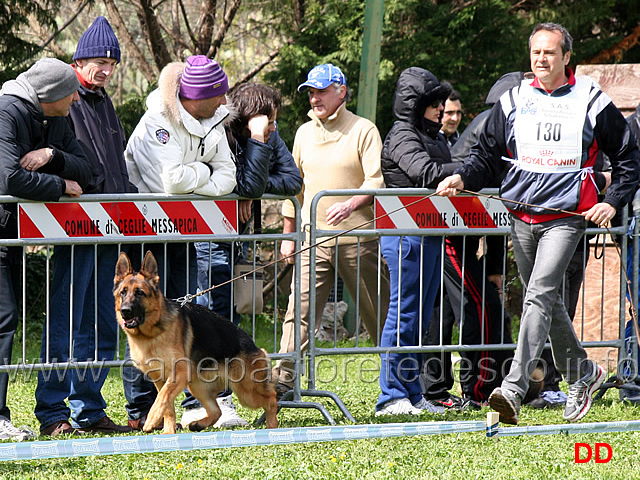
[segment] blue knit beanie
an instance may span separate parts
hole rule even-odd
[[[78,42],[75,54],[74,53],[73,60],[91,58],[114,58],[119,64],[121,57],[121,53],[119,43],[110,24],[104,16],[98,16],[91,26],[85,31]]]

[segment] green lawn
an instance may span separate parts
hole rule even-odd
[[[335,442],[233,448],[165,453],[85,457],[30,461],[0,462],[0,479],[82,479],[87,478],[122,479],[210,478],[215,479],[457,479],[489,478],[496,479],[569,479],[639,478],[640,464],[640,432],[503,437],[496,443],[479,432],[473,433],[343,441]],[[318,372],[318,388],[332,390],[340,396],[360,424],[401,421],[458,420],[485,420],[488,409],[467,413],[449,412],[443,415],[424,415],[399,419],[374,417],[374,406],[379,390],[371,367],[378,362],[377,356],[337,357],[335,367],[324,361]],[[14,423],[27,425],[37,431],[38,425],[33,414],[35,381],[17,377],[10,385],[9,398]],[[640,418],[640,407],[624,405],[618,401],[617,391],[610,390],[602,401],[596,403],[583,422],[631,420]],[[574,464],[574,446],[577,441],[593,445],[597,442],[610,443],[614,458],[607,464]],[[121,380],[118,372],[112,370],[103,390],[109,405],[107,412],[112,419],[123,424],[126,420]],[[317,410],[285,409],[279,413],[280,427],[325,426],[324,420]],[[564,423],[561,410],[538,411],[524,406],[519,424],[525,426]],[[339,410],[328,401],[315,399],[324,403],[338,422],[344,422]],[[240,409],[241,415],[248,419],[257,419],[258,413]],[[366,368],[358,370],[364,360]]]

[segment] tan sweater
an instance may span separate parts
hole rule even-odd
[[[372,122],[356,115],[346,109],[344,102],[333,115],[328,118],[324,124],[316,117],[312,110],[307,113],[311,119],[297,130],[292,153],[303,178],[303,188],[298,198],[302,206],[302,225],[310,223],[310,208],[312,200],[319,191],[339,189],[379,189],[385,187],[380,162],[382,144],[379,132]],[[347,219],[336,226],[329,226],[326,222],[326,210],[335,203],[349,200],[349,196],[335,197],[322,197],[318,205],[317,228],[324,230],[345,230],[364,223],[373,219],[373,205],[368,206],[355,211]],[[284,216],[295,218],[295,211],[291,202],[286,201],[283,206],[282,212]],[[356,243],[357,239],[353,237],[341,237],[340,244]],[[372,228],[371,223],[361,228]]]

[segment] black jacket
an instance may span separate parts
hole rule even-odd
[[[423,117],[426,107],[437,99],[444,103],[450,93],[449,89],[440,85],[436,77],[428,71],[417,67],[410,67],[402,72],[398,80],[394,98],[393,112],[397,120],[384,140],[381,159],[382,171],[387,188],[422,188],[426,187],[435,188],[440,181],[452,173],[458,165],[451,163],[449,149],[444,135],[439,132],[442,124],[429,121]]]
[[[81,85],[79,90],[80,100],[72,105],[68,118],[79,142],[92,165],[93,178],[85,193],[126,193],[137,192],[137,188],[130,182],[124,158],[126,143],[124,131],[110,99],[105,90],[101,87],[93,91]]]
[[[628,124],[631,131],[635,137],[636,143],[640,149],[640,105],[638,105],[634,113],[629,116],[626,120]]]
[[[287,146],[276,131],[271,133],[266,144],[249,138],[244,144],[242,139],[236,139],[227,127],[229,143],[231,149],[234,154],[236,165],[236,179],[237,183],[235,191],[238,195],[248,198],[259,198],[265,193],[286,196],[293,196],[299,193],[302,187],[302,177]]]
[[[56,201],[65,193],[65,179],[74,180],[84,189],[88,186],[91,179],[91,167],[65,117],[45,117],[32,87],[20,76],[15,80],[4,83],[0,98],[0,194],[42,201]],[[28,152],[47,147],[54,149],[54,157],[52,161],[35,172],[28,171],[20,166],[19,161]],[[0,236],[7,238],[15,238],[17,234],[16,204],[5,204],[0,207]]]
[[[578,180],[574,172],[563,174],[529,172],[511,165],[503,158],[517,158],[514,130],[515,106],[521,87],[515,87],[501,97],[499,102],[492,109],[476,144],[472,147],[468,160],[455,172],[461,175],[466,189],[478,190],[488,185],[507,171],[501,186],[501,197],[537,205],[532,207],[508,203],[507,207],[528,216],[526,220],[534,222],[545,221],[549,215],[547,207],[572,211],[585,211],[593,205],[592,198],[582,194],[581,185],[590,179]],[[631,140],[630,129],[617,108],[594,84],[591,88],[591,99],[586,120],[583,134],[583,162],[592,162],[599,150],[608,155],[613,168],[612,183],[606,193],[603,201],[617,208],[630,201],[638,183],[640,169],[638,148]],[[558,88],[548,95],[560,98],[574,88],[572,83]],[[534,81],[534,88],[538,88]]]

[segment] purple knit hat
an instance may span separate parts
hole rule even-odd
[[[211,98],[225,94],[229,89],[227,76],[217,62],[208,58],[203,55],[190,56],[187,60],[185,68],[182,74],[180,82],[180,96],[184,98],[196,100]]]

